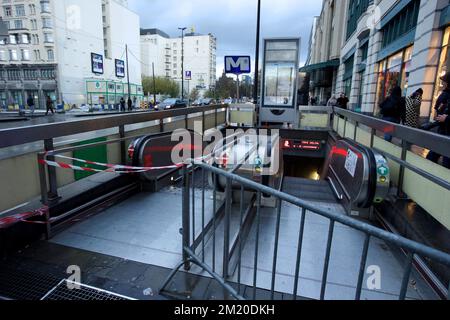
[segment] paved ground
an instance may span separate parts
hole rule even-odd
[[[118,205],[108,209],[99,215],[78,224],[55,237],[52,243],[170,269],[174,267],[181,259],[181,236],[179,232],[181,225],[181,190],[173,187],[156,194],[141,193]],[[364,237],[362,233],[337,223],[334,237],[326,295],[326,299],[354,299]],[[305,298],[319,299],[329,221],[308,211],[306,222],[299,281],[299,294]],[[366,285],[368,274],[366,275],[362,294],[363,299],[375,300],[396,299],[399,293],[402,279],[403,259],[398,259],[396,252],[379,239],[372,239],[369,251],[368,266],[379,266],[381,273],[381,290],[369,290]],[[285,204],[283,206],[275,290],[284,293],[292,293],[295,280],[295,263],[298,250],[297,243],[300,216],[298,208]],[[270,290],[276,216],[273,209],[264,208],[261,213],[261,230],[259,244],[259,261],[257,271],[257,287]],[[242,273],[242,283],[249,286],[253,284],[255,237],[255,226],[254,224],[243,250]],[[407,293],[407,299],[437,299],[415,273]],[[216,258],[217,270],[222,269],[223,225],[219,224],[217,231]],[[201,192],[197,189],[196,234],[200,233]],[[232,211],[231,230],[238,229],[239,205],[235,204]],[[205,209],[207,223],[211,215],[212,202],[210,190],[206,195]],[[334,204],[315,204],[325,210],[344,213],[342,207]],[[212,242],[208,241],[205,248],[205,261],[212,267]],[[199,272],[203,275],[198,268],[193,268],[191,272]],[[237,282],[235,273],[232,281]]]

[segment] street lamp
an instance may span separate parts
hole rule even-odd
[[[187,28],[186,27],[178,28],[180,31],[181,29],[182,45],[182,56],[181,60],[182,70],[181,69],[182,77],[182,100],[184,100],[184,32]]]

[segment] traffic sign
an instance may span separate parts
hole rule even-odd
[[[246,74],[251,73],[251,60],[250,56],[226,56],[225,59],[225,72],[231,74],[239,75],[240,74]]]
[[[192,80],[192,72],[190,71],[186,71],[185,74],[185,80]]]

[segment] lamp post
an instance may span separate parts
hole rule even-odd
[[[261,6],[261,0],[258,0],[257,9],[257,16],[256,37],[256,43],[255,64],[255,68],[254,85],[254,89],[253,93],[254,103],[257,104],[258,93],[259,71],[259,65],[260,43],[260,28]]]
[[[180,31],[181,29],[182,47],[182,54],[181,63],[182,67],[181,70],[182,76],[181,80],[182,78],[181,84],[182,82],[182,100],[184,100],[184,32],[187,28],[186,27],[178,28]]]

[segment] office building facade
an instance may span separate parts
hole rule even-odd
[[[116,64],[116,59],[125,61],[125,44],[129,43],[130,51],[138,58],[130,60],[130,80],[135,86],[136,95],[142,91],[140,75],[141,75],[139,59],[140,54],[139,35],[139,16],[128,9],[126,1],[112,0],[68,0],[64,1],[50,0],[5,0],[0,7],[0,15],[9,28],[9,37],[0,41],[0,106],[7,109],[16,109],[26,107],[26,101],[29,96],[34,97],[37,108],[45,108],[45,99],[49,95],[56,104],[80,105],[86,103],[107,103],[108,99],[103,89],[103,82],[127,83],[129,79],[121,75],[117,76],[116,65],[123,66],[120,62]],[[100,85],[96,83],[96,89],[89,95],[89,83],[93,80],[101,81]],[[130,21],[124,28],[121,22],[124,17]]]
[[[421,116],[425,122],[432,116],[434,103],[442,89],[439,77],[449,69],[448,49],[450,17],[449,0],[344,0],[344,27],[340,44],[339,64],[336,78],[333,82],[333,93],[345,92],[350,100],[350,109],[370,115],[379,115],[379,105],[386,97],[394,86],[400,86],[404,95],[409,95],[421,87],[424,91],[424,97],[421,108]],[[309,68],[314,67],[314,62],[319,63],[324,61],[310,61]],[[317,52],[314,46],[310,51]],[[320,22],[317,28],[321,28]],[[328,3],[334,1],[323,1]]]
[[[155,76],[166,77],[171,79],[179,83],[181,88],[182,70],[182,37],[172,38],[163,31],[156,29],[141,29],[141,55],[143,76],[152,76],[153,66],[155,70]],[[197,34],[192,31],[185,34],[184,39],[184,48],[185,94],[189,94],[194,89],[198,89],[201,94],[206,91],[214,88],[216,81],[216,39],[212,34],[204,35]]]

